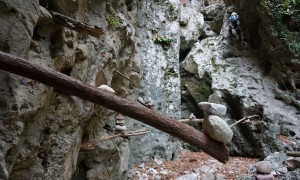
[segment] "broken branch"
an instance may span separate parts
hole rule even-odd
[[[133,81],[126,76],[120,72],[116,70],[113,70],[122,77],[133,83],[135,83]]]
[[[120,113],[124,115],[140,121],[176,137],[196,147],[201,149],[205,152],[221,162],[226,163],[229,158],[229,152],[222,142],[220,143],[206,136],[201,132],[183,123],[178,122],[175,120],[155,112],[135,102],[127,100],[105,91],[83,83],[79,80],[73,78],[49,68],[40,66],[29,62],[23,59],[0,51],[0,69],[19,75],[38,81],[44,84],[55,88],[61,92],[69,95],[76,96],[80,98],[97,104]]]
[[[48,10],[52,16],[53,17],[53,21],[58,24],[63,26],[81,33],[87,34],[95,37],[98,38],[105,33],[103,31],[100,27],[94,26],[89,25],[85,23],[79,22],[75,20],[56,12]]]
[[[288,156],[299,157],[300,157],[300,151],[286,151],[286,153]]]
[[[244,121],[253,119],[254,118],[260,118],[260,116],[258,115],[251,115],[253,116],[248,116],[241,119],[237,121],[228,127],[230,127],[230,128]]]
[[[176,121],[183,123],[197,122],[202,123],[204,119],[181,119]]]
[[[142,130],[130,131],[128,132],[111,135],[100,139],[93,140],[81,145],[81,150],[83,151],[87,150],[91,150],[95,149],[95,146],[105,141],[117,138],[118,137],[128,138],[128,137],[132,136],[136,136],[146,134],[150,132],[151,131],[148,131],[144,129]]]

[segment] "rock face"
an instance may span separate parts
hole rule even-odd
[[[116,113],[77,98],[64,95],[51,88],[25,78],[15,76],[1,71],[0,76],[0,171],[0,179],[31,179],[93,179],[126,179],[130,153],[128,140],[120,139],[105,142],[98,146],[95,151],[87,152],[80,152],[80,143],[103,137],[112,133],[107,127],[114,127]],[[98,87],[102,84],[106,84],[113,88],[118,96],[124,97],[137,91],[137,87],[113,71],[117,70],[129,77],[135,77],[135,82],[139,83],[141,76],[139,76],[141,68],[139,59],[135,56],[136,45],[133,25],[136,19],[132,18],[136,13],[136,4],[127,4],[123,1],[87,1],[83,0],[51,1],[44,0],[38,1],[9,1],[5,0],[0,2],[1,13],[0,50],[25,58],[34,63],[49,67],[80,80],[92,86]],[[98,39],[61,27],[53,22],[47,8],[58,12],[77,20],[97,26],[103,29],[105,35]]]
[[[185,58],[181,63],[183,98],[189,108],[190,112],[183,113],[185,119],[192,112],[198,118],[203,118],[204,115],[200,109],[194,106],[197,102],[208,101],[209,96],[214,91],[220,91],[222,95],[221,101],[227,108],[227,114],[224,119],[229,124],[233,124],[234,120],[239,120],[246,116],[257,114],[261,116],[261,120],[237,125],[232,128],[234,136],[229,146],[231,154],[264,157],[274,151],[278,150],[292,149],[297,150],[300,144],[299,139],[300,135],[298,118],[300,119],[297,101],[293,100],[293,91],[287,91],[283,92],[274,78],[274,74],[264,71],[268,60],[272,60],[276,65],[276,60],[268,56],[261,50],[263,45],[257,33],[260,22],[256,6],[258,1],[226,1],[227,8],[223,11],[218,11],[223,14],[222,26],[219,32],[211,33],[211,22],[220,16],[217,14],[213,20],[208,18],[205,22],[202,39],[195,43],[193,47],[187,54]],[[241,23],[244,35],[248,40],[243,44],[239,44],[236,36],[230,36],[228,30],[228,18],[233,10],[238,12],[242,15]],[[287,142],[282,141],[280,137],[287,137],[291,140]],[[284,100],[290,99],[289,103]],[[273,33],[268,32],[268,36]],[[279,99],[278,94],[281,94]]]
[[[276,150],[299,150],[300,126],[299,103],[296,92],[299,87],[299,54],[290,52],[276,37],[275,28],[269,24],[268,7],[262,2],[261,12],[257,10],[258,0],[250,1],[224,1],[219,0],[213,1],[184,0],[153,1],[111,0],[113,1],[78,0],[52,1],[48,0],[0,0],[0,50],[25,58],[29,61],[55,70],[75,78],[95,87],[105,84],[112,88],[116,95],[135,101],[140,97],[146,100],[151,99],[153,110],[176,119],[193,114],[198,118],[205,117],[197,102],[206,102],[213,92],[219,91],[222,96],[210,98],[209,102],[225,104],[227,108],[225,122],[233,122],[246,116],[256,114],[261,115],[261,120],[240,125],[233,127],[234,137],[229,146],[231,154],[264,157]],[[80,151],[80,145],[85,142],[113,134],[117,113],[77,98],[64,95],[52,88],[31,80],[0,71],[0,179],[127,179],[127,171],[129,164],[154,159],[175,159],[180,149],[180,143],[175,139],[147,126],[152,131],[147,135],[128,139],[118,138],[98,144],[96,150],[86,152]],[[100,27],[104,32],[103,36],[96,38],[65,28],[54,23],[48,10],[53,10],[76,20]],[[227,18],[232,10],[243,12],[241,19],[244,37],[248,42],[244,45],[239,45],[235,36],[229,36]],[[122,129],[133,130],[144,128],[145,125],[126,117],[121,123]],[[290,138],[288,142],[280,140],[282,136]],[[296,33],[289,33],[290,37],[296,37]],[[123,78],[117,71],[131,79]]]
[[[84,0],[50,1],[46,0],[36,1],[12,1],[2,0],[0,4],[1,23],[0,34],[0,50],[25,58],[32,62],[49,67],[96,87],[105,84],[113,89],[116,95],[135,101],[139,95],[151,100],[148,105],[155,104],[153,109],[173,118],[180,117],[180,86],[178,58],[179,54],[180,34],[178,14],[180,5],[179,1],[156,2],[140,1],[88,1]],[[66,96],[49,87],[33,81],[4,72],[0,72],[0,83],[1,87],[0,96],[1,119],[0,124],[0,179],[14,179],[18,178],[27,179],[41,178],[66,179],[126,179],[128,163],[150,160],[154,158],[175,159],[180,149],[180,143],[168,135],[149,127],[153,132],[144,137],[132,138],[130,142],[126,139],[119,138],[99,144],[94,152],[80,152],[80,144],[92,140],[106,136],[114,133],[116,113],[101,107],[74,97]],[[63,27],[55,24],[48,10],[56,11],[75,20],[99,27],[104,30],[104,35],[98,39]],[[120,129],[136,130],[146,126],[126,117],[124,122],[116,125]],[[120,73],[133,80],[128,82]]]
[[[152,109],[173,118],[177,119],[181,116],[180,107],[180,88],[179,65],[178,59],[180,46],[179,21],[177,17],[179,12],[179,0],[173,0],[171,1],[149,1],[139,4],[138,23],[137,33],[138,37],[137,38],[142,40],[139,43],[140,57],[143,76],[141,83],[142,88],[140,94],[143,98],[145,100],[151,99],[155,105]],[[180,143],[172,137],[146,125],[147,129],[151,129],[151,133],[144,136],[133,137],[130,143],[131,150],[133,158],[131,159],[131,163],[153,160],[154,158],[171,160],[177,157],[180,149]],[[130,121],[129,127],[138,128],[145,128],[144,124],[134,121]],[[133,100],[138,98],[133,96]],[[158,39],[162,37],[162,41]]]

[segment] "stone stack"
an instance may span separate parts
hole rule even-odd
[[[116,116],[116,120],[115,131],[116,135],[118,133],[124,133],[124,132],[126,129],[125,123],[124,116],[123,116],[119,114],[120,115]]]
[[[226,144],[230,142],[233,136],[233,133],[231,129],[222,117],[225,116],[227,110],[226,106],[225,106],[221,104],[208,102],[201,102],[200,101],[199,106],[205,113],[206,114],[204,120],[202,124],[203,131],[206,135],[215,140]]]
[[[146,107],[150,109],[153,109],[154,105],[155,105],[153,100],[150,98],[148,98],[150,99],[146,101],[141,97],[140,96],[137,100],[137,101]]]
[[[257,163],[256,168],[256,178],[259,180],[275,180],[275,178],[271,173],[271,166],[269,162],[267,161],[261,161]]]

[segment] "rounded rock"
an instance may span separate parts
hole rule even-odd
[[[269,162],[267,161],[262,161],[258,162],[256,166],[256,170],[257,174],[270,174],[271,172],[271,166]]]
[[[217,141],[222,142],[226,144],[232,141],[233,133],[232,131],[228,125],[223,119],[216,115],[207,115],[207,117],[206,115],[202,124],[203,130],[203,132],[211,138]]]

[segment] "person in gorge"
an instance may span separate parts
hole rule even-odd
[[[240,42],[242,42],[242,37],[240,25],[239,16],[236,12],[232,12],[232,13],[229,19],[230,20],[229,31],[229,32],[232,36],[232,29],[234,29],[235,30],[237,35]]]

